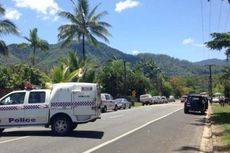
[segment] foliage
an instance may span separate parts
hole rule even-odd
[[[66,82],[72,82],[70,81],[77,82],[93,82],[95,78],[95,69],[97,66],[97,65],[93,60],[88,58],[86,61],[80,60],[77,57],[75,53],[71,52],[69,52],[68,58],[62,58],[58,61],[62,62],[60,66],[54,66],[51,70],[50,78],[53,83]]]
[[[0,88],[3,88],[24,89],[24,86],[26,82],[30,82],[35,85],[41,86],[42,87],[44,86],[46,81],[48,81],[47,77],[44,73],[37,69],[28,65],[20,64],[21,65],[16,65],[8,67],[9,68],[4,67],[0,67]]]
[[[212,33],[211,35],[213,40],[210,41],[205,43],[207,47],[209,47],[211,49],[215,50],[219,50],[226,49],[225,53],[227,57],[227,61],[230,54],[230,34],[229,32],[227,33]]]
[[[22,43],[17,46],[20,48],[32,48],[33,52],[32,63],[32,65],[35,65],[35,54],[37,49],[45,50],[43,51],[49,50],[49,46],[48,42],[39,38],[37,32],[38,31],[37,28],[33,28],[35,29],[30,30],[30,34],[29,37],[24,37],[29,43],[30,44],[24,43]]]
[[[18,31],[17,28],[14,23],[7,19],[0,19],[0,33],[1,37],[3,35],[10,34],[14,34],[18,35]],[[8,54],[8,48],[4,41],[2,40],[0,40],[0,54],[5,55],[7,56]],[[5,10],[0,3],[0,15],[5,15]]]
[[[64,11],[60,12],[59,15],[69,20],[70,22],[69,24],[63,25],[58,28],[59,32],[58,36],[60,41],[64,41],[63,42],[62,46],[69,44],[72,40],[77,39],[79,42],[82,41],[82,53],[84,61],[86,59],[85,50],[85,39],[87,39],[89,43],[95,45],[93,46],[97,46],[98,42],[95,36],[101,38],[105,41],[108,42],[107,36],[111,35],[110,34],[107,29],[107,28],[111,26],[111,25],[106,22],[102,21],[99,20],[106,15],[108,15],[106,11],[96,14],[96,11],[99,6],[100,5],[96,5],[92,10],[93,11],[89,11],[89,5],[88,0],[78,0],[78,1],[77,5],[74,1],[72,1],[74,6],[74,14]]]
[[[135,71],[131,70],[130,65],[126,64],[126,77],[127,91],[125,91],[124,82],[124,64],[122,60],[118,60],[114,59],[116,60],[110,60],[102,69],[99,73],[97,78],[98,82],[102,85],[102,92],[108,92],[113,95],[112,96],[116,97],[120,97],[128,95],[131,95],[131,93],[134,89],[136,92],[136,96],[138,97],[149,89],[149,83],[150,85],[149,79],[145,77],[142,72],[137,70]]]

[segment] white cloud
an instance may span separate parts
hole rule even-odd
[[[135,50],[133,50],[132,53],[132,55],[136,55],[140,53],[139,51]]]
[[[193,44],[194,40],[190,38],[187,38],[183,40],[182,43],[184,45],[186,45]]]
[[[22,15],[18,10],[10,8],[8,8],[7,10],[6,8],[5,17],[6,18],[12,20],[19,20]]]
[[[119,13],[126,9],[135,7],[139,5],[141,3],[139,1],[135,0],[124,0],[126,1],[121,1],[116,4],[116,6],[115,11],[119,12]]]
[[[21,8],[28,8],[37,12],[42,19],[48,19],[46,18],[50,19],[55,18],[56,15],[57,17],[57,12],[61,10],[61,9],[58,5],[54,0],[41,0],[43,1],[39,0],[12,0],[15,2],[15,6]]]
[[[204,48],[205,46],[205,44],[197,43],[196,44],[192,38],[187,38],[183,40],[182,43],[184,45],[190,45],[196,47]]]

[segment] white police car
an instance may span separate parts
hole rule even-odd
[[[9,127],[15,127],[37,125],[41,125],[47,127],[51,126],[52,130],[58,135],[62,135],[66,134],[74,129],[78,124],[87,122],[94,121],[100,117],[100,108],[101,102],[99,89],[97,84],[89,83],[61,83],[53,85],[52,89],[30,90],[26,90],[14,91],[8,94],[0,99],[0,132]]]

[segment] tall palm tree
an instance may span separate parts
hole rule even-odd
[[[100,4],[96,5],[92,10],[93,11],[89,11],[89,5],[88,0],[78,0],[76,4],[73,0],[71,0],[74,6],[74,12],[73,14],[69,12],[63,11],[59,13],[59,15],[69,20],[71,22],[68,24],[63,25],[58,28],[59,32],[58,36],[59,40],[59,41],[63,41],[62,47],[68,44],[73,40],[77,39],[79,42],[82,41],[82,50],[83,60],[84,62],[86,58],[85,51],[85,41],[88,40],[88,42],[97,47],[98,42],[95,36],[102,39],[106,42],[110,42],[109,41],[106,36],[110,36],[110,34],[107,29],[107,28],[112,26],[110,24],[106,22],[100,21],[101,18],[108,14],[106,11],[96,14],[96,11]]]
[[[29,37],[23,37],[30,43],[23,43],[18,45],[19,48],[31,48],[33,49],[32,64],[33,65],[35,65],[35,54],[37,49],[45,50],[43,51],[49,50],[49,46],[48,42],[44,40],[39,38],[37,32],[38,31],[37,28],[33,28],[35,29],[30,30],[30,34]]]
[[[18,35],[18,31],[16,26],[9,20],[5,19],[0,19],[0,35],[13,34],[14,34]],[[7,56],[8,54],[8,50],[7,46],[3,40],[0,40],[0,54]],[[0,15],[4,15],[5,14],[5,10],[0,3]]]

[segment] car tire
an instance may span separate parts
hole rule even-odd
[[[102,114],[103,113],[107,112],[107,107],[105,105],[101,110]]]
[[[187,114],[188,114],[188,109],[186,108],[184,108],[184,113]]]
[[[55,118],[54,119],[51,126],[52,130],[56,135],[60,135],[61,136],[65,135],[69,133],[73,130],[73,124],[72,122],[68,117],[64,116],[59,116]]]
[[[4,130],[4,128],[0,128],[0,132],[1,134]]]
[[[205,115],[205,111],[201,111],[201,115]]]
[[[126,103],[123,108],[124,109],[126,109]]]
[[[72,129],[73,131],[76,127],[77,129],[78,124],[74,124],[72,125]]]
[[[118,106],[116,105],[115,104],[114,111],[117,111],[118,110]]]

